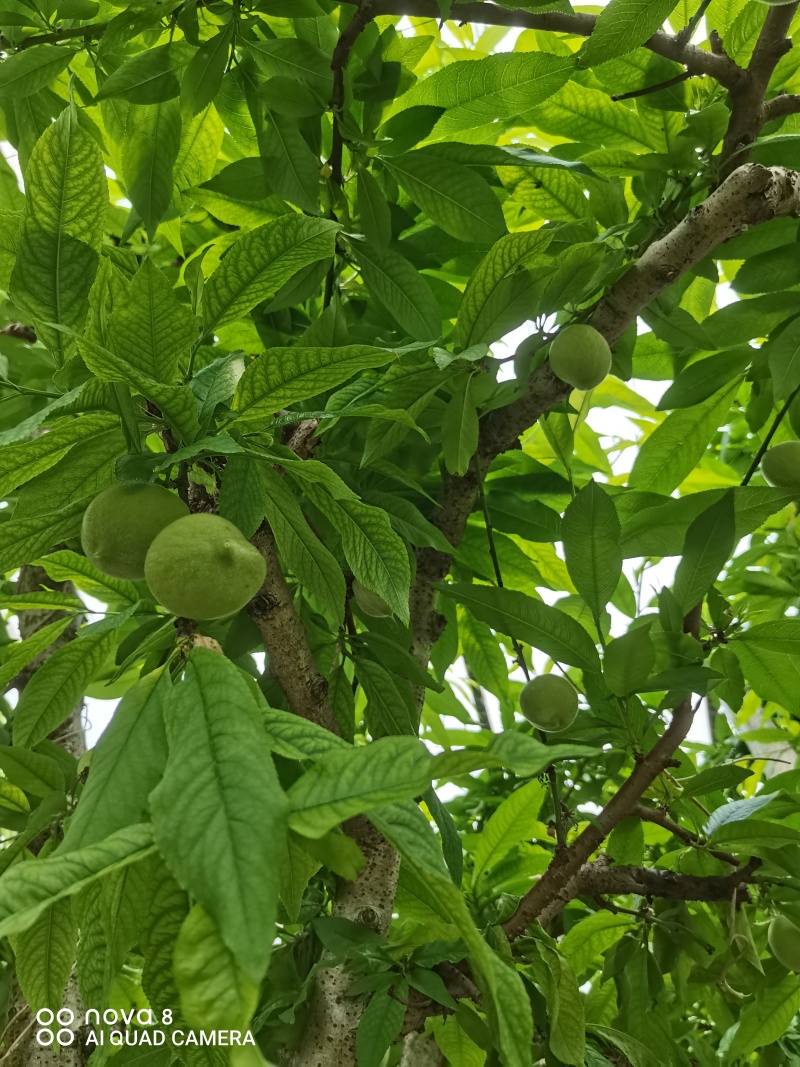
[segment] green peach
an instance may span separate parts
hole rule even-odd
[[[568,680],[558,675],[546,674],[531,679],[524,687],[520,695],[520,708],[523,714],[534,726],[542,731],[556,733],[566,730],[574,721],[578,713],[578,697],[575,689]]]
[[[612,358],[608,343],[600,333],[589,325],[577,324],[562,329],[551,343],[549,357],[551,367],[556,376],[574,388],[584,391],[594,388],[602,382],[608,374],[611,366]]]

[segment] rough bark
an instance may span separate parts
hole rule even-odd
[[[305,1038],[294,1059],[294,1067],[349,1067],[356,1064],[356,1032],[368,996],[348,997],[347,991],[353,977],[342,965],[321,969],[317,976]],[[366,865],[355,882],[342,882],[333,905],[332,914],[360,924],[382,935],[388,933],[399,868],[399,856],[363,815],[345,824],[345,830],[359,845],[366,858]]]
[[[435,1041],[432,1035],[422,1034],[411,1034],[404,1041],[400,1067],[445,1067],[447,1062]]]

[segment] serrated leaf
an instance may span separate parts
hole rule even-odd
[[[163,717],[165,700],[169,691],[169,677],[159,670],[143,678],[127,691],[117,708],[111,721],[93,751],[88,780],[67,828],[63,849],[74,850],[95,842],[122,828],[145,820],[149,811],[149,795],[161,779],[167,762],[167,744]]]
[[[191,311],[175,297],[173,288],[163,272],[156,267],[151,259],[146,259],[133,278],[125,301],[116,305],[107,324],[111,346],[119,357],[155,381],[162,383],[172,383],[178,376],[180,358],[188,356],[190,347],[197,338],[197,322]]]
[[[569,574],[579,594],[595,616],[599,616],[614,594],[622,572],[622,554],[620,548],[621,527],[613,501],[597,482],[591,480],[576,496],[565,511],[561,526],[565,557]]]
[[[65,778],[63,770],[54,759],[26,749],[5,745],[0,747],[0,766],[6,779],[32,796],[43,797],[54,791],[63,792],[65,787]]]
[[[486,586],[459,584],[447,584],[438,587],[442,593],[460,603],[479,619],[498,631],[515,637],[546,653],[553,659],[590,671],[598,671],[599,661],[597,651],[588,633],[580,624],[557,608],[549,606],[520,592]]]
[[[294,831],[308,837],[318,838],[353,815],[424,792],[430,785],[430,757],[422,744],[414,738],[400,737],[384,737],[363,747],[329,755],[298,779],[288,791],[290,805],[289,824]]]
[[[385,512],[355,499],[335,500],[316,487],[306,486],[310,498],[329,520],[341,537],[344,555],[357,580],[368,589],[378,594],[405,624],[409,618],[409,604],[410,570],[405,546],[391,526]]]
[[[7,936],[28,930],[50,906],[58,901],[79,891],[97,878],[103,877],[124,865],[144,859],[153,853],[152,828],[148,825],[138,825],[120,831],[105,840],[70,854],[57,853],[42,859],[15,865],[0,878],[0,936]]]
[[[717,429],[724,421],[739,385],[738,380],[700,404],[673,412],[650,435],[642,444],[636,457],[628,482],[632,488],[666,495],[672,492],[690,472],[703,454]]]
[[[351,248],[359,266],[366,285],[373,295],[410,337],[420,341],[432,341],[438,339],[441,333],[442,316],[436,299],[427,281],[404,256],[390,249],[374,247],[367,241],[351,241]]]
[[[276,293],[294,275],[304,267],[332,256],[339,225],[328,220],[297,215],[287,215],[250,232],[236,242],[206,283],[203,304],[204,323],[207,335],[213,329],[242,316],[256,305]]]
[[[46,43],[30,49],[7,55],[0,66],[0,96],[7,98],[21,99],[32,95],[47,87],[70,63],[76,57],[76,52],[66,48]]]
[[[452,63],[420,82],[402,98],[402,107],[422,105],[446,109],[433,131],[435,136],[444,137],[457,132],[526,113],[555,92],[570,79],[575,70],[575,60],[570,56],[557,56],[541,52],[495,54],[481,59]]]
[[[271,950],[279,888],[279,871],[271,858],[281,845],[285,831],[286,802],[272,764],[269,748],[250,689],[229,659],[201,648],[191,654],[183,680],[174,685],[168,704],[167,723],[169,754],[165,775],[150,797],[156,841],[178,878],[211,915],[238,965],[255,982],[266,972]]]
[[[783,1035],[800,1009],[800,980],[795,974],[789,974],[777,985],[761,987],[754,1003],[745,1006],[729,1049],[730,1057],[746,1057],[758,1048],[771,1044]]]
[[[98,265],[108,193],[101,154],[93,138],[82,129],[72,108],[66,108],[55,122],[48,126],[34,147],[27,169],[28,191],[18,253],[10,283],[11,294],[18,308],[29,316],[36,327],[37,335],[52,351],[57,361],[63,364],[72,346],[67,338],[49,325],[54,322],[70,328],[79,328],[86,314],[89,293]]]
[[[371,735],[375,738],[390,735],[417,734],[418,717],[410,685],[404,680],[396,677],[381,664],[360,657],[356,664],[356,676],[364,691],[366,702],[365,716]]]
[[[96,101],[118,96],[134,104],[143,105],[162,103],[178,96],[180,85],[176,70],[176,50],[174,44],[165,44],[139,53],[127,59],[105,80],[97,94]]]
[[[734,495],[729,491],[717,502],[695,519],[687,531],[682,557],[676,570],[674,585],[674,594],[682,610],[685,614],[700,603],[733,552],[736,539],[735,528]]]
[[[388,1050],[399,1035],[405,1014],[405,1004],[403,1000],[389,996],[387,992],[378,991],[374,993],[362,1014],[358,1026],[356,1041],[357,1063],[359,1067],[380,1067]]]
[[[281,558],[302,585],[321,601],[336,622],[341,623],[344,616],[346,585],[342,571],[335,558],[311,529],[295,498],[275,473],[265,467],[260,474],[265,479],[264,509]]]
[[[313,153],[299,130],[295,121],[273,112],[268,112],[268,126],[260,141],[260,153],[265,165],[265,173],[272,189],[279,197],[314,215],[319,209],[320,175],[319,158]]]
[[[456,388],[445,409],[441,427],[443,453],[446,467],[451,474],[464,475],[478,446],[479,421],[477,408],[472,389],[473,375],[465,374],[460,376]]]
[[[84,694],[86,687],[102,666],[114,645],[114,634],[102,634],[70,642],[59,649],[37,671],[23,690],[14,715],[13,736],[15,746],[30,748],[46,738],[69,717]]]
[[[475,881],[485,871],[502,860],[505,855],[521,841],[536,836],[536,826],[540,809],[545,796],[545,790],[540,782],[532,780],[513,792],[498,806],[479,835],[473,856]]]
[[[611,0],[610,4],[600,12],[595,28],[579,53],[579,63],[584,67],[601,64],[630,52],[646,41],[661,28],[667,17],[676,5],[677,0]]]
[[[41,915],[33,925],[12,939],[15,957],[15,973],[21,989],[32,1011],[37,1012],[43,1009],[57,1011],[62,1007],[64,991],[74,963],[78,932],[72,914],[70,900],[64,899],[56,902]]]
[[[484,341],[490,342],[498,339],[487,333],[487,328],[496,315],[494,305],[503,282],[522,269],[528,260],[545,251],[552,238],[552,234],[544,231],[524,231],[503,236],[493,246],[470,277],[462,299],[455,330],[456,343],[465,347]]]
[[[135,210],[144,222],[148,235],[152,239],[159,224],[169,208],[173,193],[173,171],[180,147],[181,133],[181,115],[179,101],[171,99],[163,102],[147,105],[132,104],[128,106],[125,133],[120,145],[120,154],[123,178],[128,197]]]
[[[192,116],[202,111],[214,98],[221,85],[228,62],[233,22],[200,46],[190,61],[185,71],[181,84],[181,104]]]
[[[190,1026],[200,1030],[246,1030],[258,1002],[258,988],[238,967],[233,955],[224,943],[214,922],[201,905],[195,904],[182,924],[175,946],[174,957],[174,972],[183,1015]]]
[[[800,621],[793,619],[784,619],[753,625],[728,645],[737,655],[745,677],[757,694],[764,700],[773,700],[790,712],[800,715]]]
[[[432,155],[421,152],[413,152],[406,155],[387,158],[386,164],[389,169],[409,196],[431,221],[453,237],[486,246],[492,244],[507,231],[499,200],[485,180],[469,168],[441,160]]]
[[[656,650],[650,635],[650,625],[631,627],[628,633],[609,642],[606,646],[603,663],[603,674],[605,682],[610,691],[620,697],[627,696],[642,688],[649,678],[656,660]]]
[[[273,348],[249,364],[238,385],[233,403],[240,422],[269,419],[281,408],[324,392],[345,381],[362,370],[383,366],[397,359],[397,351],[365,345],[346,345],[334,348]]]

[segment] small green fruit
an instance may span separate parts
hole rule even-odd
[[[390,618],[393,613],[385,601],[377,594],[363,586],[360,582],[354,579],[352,587],[353,597],[360,611],[364,615],[377,618]]]
[[[599,385],[609,373],[612,360],[611,351],[604,337],[590,325],[576,324],[562,329],[551,344],[549,358],[552,370],[561,380],[577,389],[587,391]]]
[[[138,482],[117,484],[105,490],[92,500],[84,515],[81,533],[81,541],[85,555],[94,566],[105,573],[118,578],[136,580],[144,578],[145,557],[154,539],[165,527],[190,513],[188,507],[177,495],[157,484]]]
[[[264,581],[266,570],[264,558],[232,523],[214,514],[194,514],[183,517],[166,528],[153,541],[145,561],[145,577],[154,596],[166,609],[177,616],[198,620],[222,618],[238,611],[254,596]]]
[[[535,677],[525,685],[520,695],[520,707],[523,714],[536,728],[549,733],[557,733],[566,730],[574,721],[578,712],[578,697],[574,688],[568,680],[557,675],[548,674]]]
[[[766,452],[761,461],[761,471],[766,481],[772,486],[800,491],[800,441],[787,441],[773,447]]]
[[[768,933],[768,942],[771,953],[783,966],[792,971],[800,972],[800,929],[787,916],[779,915],[771,921]]]

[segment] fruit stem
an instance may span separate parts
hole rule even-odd
[[[741,483],[742,486],[746,486],[757,470],[763,457],[767,451],[772,440],[779,427],[789,410],[793,402],[800,392],[800,384],[790,395],[777,415],[772,425],[760,447],[755,455],[751,464]]]

